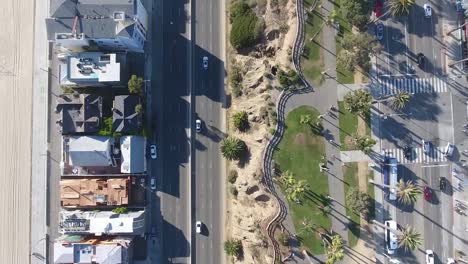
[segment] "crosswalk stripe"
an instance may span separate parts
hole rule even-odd
[[[414,148],[410,158],[411,159],[407,159],[405,155],[404,150],[399,148],[385,149],[385,155],[389,157],[393,157],[397,159],[398,163],[404,164],[417,163],[427,163],[446,162],[447,160],[443,153],[444,147],[435,147],[431,148],[431,152],[427,154],[424,153],[421,147],[419,148]]]
[[[394,95],[400,92],[407,92],[412,94],[421,93],[442,93],[448,91],[446,82],[442,79],[438,77],[432,78],[385,78],[379,79],[380,87],[380,93],[383,95]]]

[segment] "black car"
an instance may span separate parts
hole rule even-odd
[[[412,158],[413,152],[413,148],[411,146],[407,145],[403,148],[405,158],[409,160]]]
[[[440,177],[439,180],[439,184],[440,190],[445,190],[445,189],[447,185],[447,179],[444,177]]]
[[[417,62],[418,66],[422,68],[424,66],[425,62],[425,57],[423,53],[418,53],[417,56]]]

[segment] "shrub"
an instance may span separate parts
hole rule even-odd
[[[237,9],[233,11],[235,13],[231,13],[232,25],[230,39],[231,44],[234,48],[239,49],[245,48],[255,44],[258,36],[255,31],[257,26],[258,18],[254,12],[244,3]],[[247,9],[244,7],[247,6]]]
[[[233,118],[233,123],[235,128],[236,127],[238,130],[243,131],[247,130],[249,127],[248,115],[247,112],[243,111],[242,111],[234,114],[232,118]]]
[[[221,151],[224,157],[229,160],[239,160],[246,151],[247,149],[245,142],[237,138],[233,137],[226,137],[221,143]]]
[[[229,188],[230,192],[233,196],[237,198],[238,192],[237,188],[235,186],[231,185]]]
[[[139,77],[135,75],[132,75],[128,82],[128,90],[130,93],[134,93],[141,94],[143,91],[143,85],[144,81],[142,77]]]
[[[238,240],[231,239],[224,242],[224,249],[227,255],[231,256],[235,256],[237,257],[241,255],[242,253],[242,242],[239,240]]]
[[[236,181],[238,177],[238,172],[235,170],[231,170],[229,173],[228,178],[228,182],[232,184],[234,184]]]
[[[269,131],[271,135],[275,135],[273,134],[277,131],[276,130],[275,128],[270,128]]]
[[[111,211],[118,214],[123,214],[128,212],[128,208],[124,207],[118,207],[116,208],[115,208]]]
[[[281,245],[286,246],[288,246],[289,242],[289,235],[285,233],[281,233],[278,238],[279,241]]]

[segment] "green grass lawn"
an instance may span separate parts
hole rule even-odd
[[[345,108],[345,104],[342,100],[338,102],[339,112],[339,119],[340,137],[341,149],[344,151],[348,150],[352,150],[354,149],[350,144],[346,144],[346,137],[350,138],[353,134],[357,133],[358,121],[358,120],[357,116],[351,113]]]
[[[340,9],[341,5],[341,2],[346,0],[336,0],[334,1],[335,5],[335,9],[337,10],[337,17],[336,21],[339,23],[340,27],[340,31],[337,37],[336,38],[336,54],[338,54],[341,49],[341,41],[345,33],[350,33],[352,29],[352,26],[346,19],[343,15]],[[349,84],[350,83],[354,83],[354,73],[346,70],[342,67],[339,65],[337,65],[337,79],[339,83]]]
[[[304,180],[309,184],[310,191],[306,193],[303,203],[299,205],[293,202],[289,203],[293,221],[296,229],[300,236],[301,245],[306,248],[313,254],[323,254],[322,242],[318,236],[314,234],[305,235],[300,233],[303,219],[308,219],[319,227],[329,230],[331,226],[331,221],[329,217],[322,214],[319,208],[326,200],[328,193],[328,185],[327,176],[321,173],[318,166],[321,161],[321,157],[325,155],[324,139],[321,135],[317,135],[309,126],[299,124],[300,116],[310,114],[314,119],[320,114],[317,110],[310,107],[302,106],[290,112],[287,117],[286,122],[286,129],[283,138],[274,154],[274,160],[278,164],[281,171],[291,171],[298,180]]]
[[[351,222],[349,226],[348,235],[349,246],[354,247],[357,243],[360,233],[360,215],[352,210],[348,208],[348,201],[346,201],[346,214],[351,217]],[[344,190],[346,195],[350,187],[359,188],[358,178],[357,173],[358,169],[357,167],[357,163],[347,163],[346,166],[343,166],[344,181],[345,183]]]
[[[323,19],[319,13],[315,11],[309,13],[307,20],[305,24],[305,41],[304,52],[301,57],[301,66],[303,70],[305,76],[312,84],[318,85],[322,82],[322,78],[321,73],[324,69],[324,65],[320,47],[317,43],[321,43],[322,39],[321,32],[315,37],[315,41],[309,41],[321,28],[322,22],[323,24]],[[307,11],[312,5],[314,1],[312,0],[306,0],[303,5]]]

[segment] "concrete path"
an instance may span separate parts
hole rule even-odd
[[[340,158],[341,162],[351,162],[370,161],[374,161],[370,157],[361,151],[356,150],[354,151],[341,151],[340,154]]]

